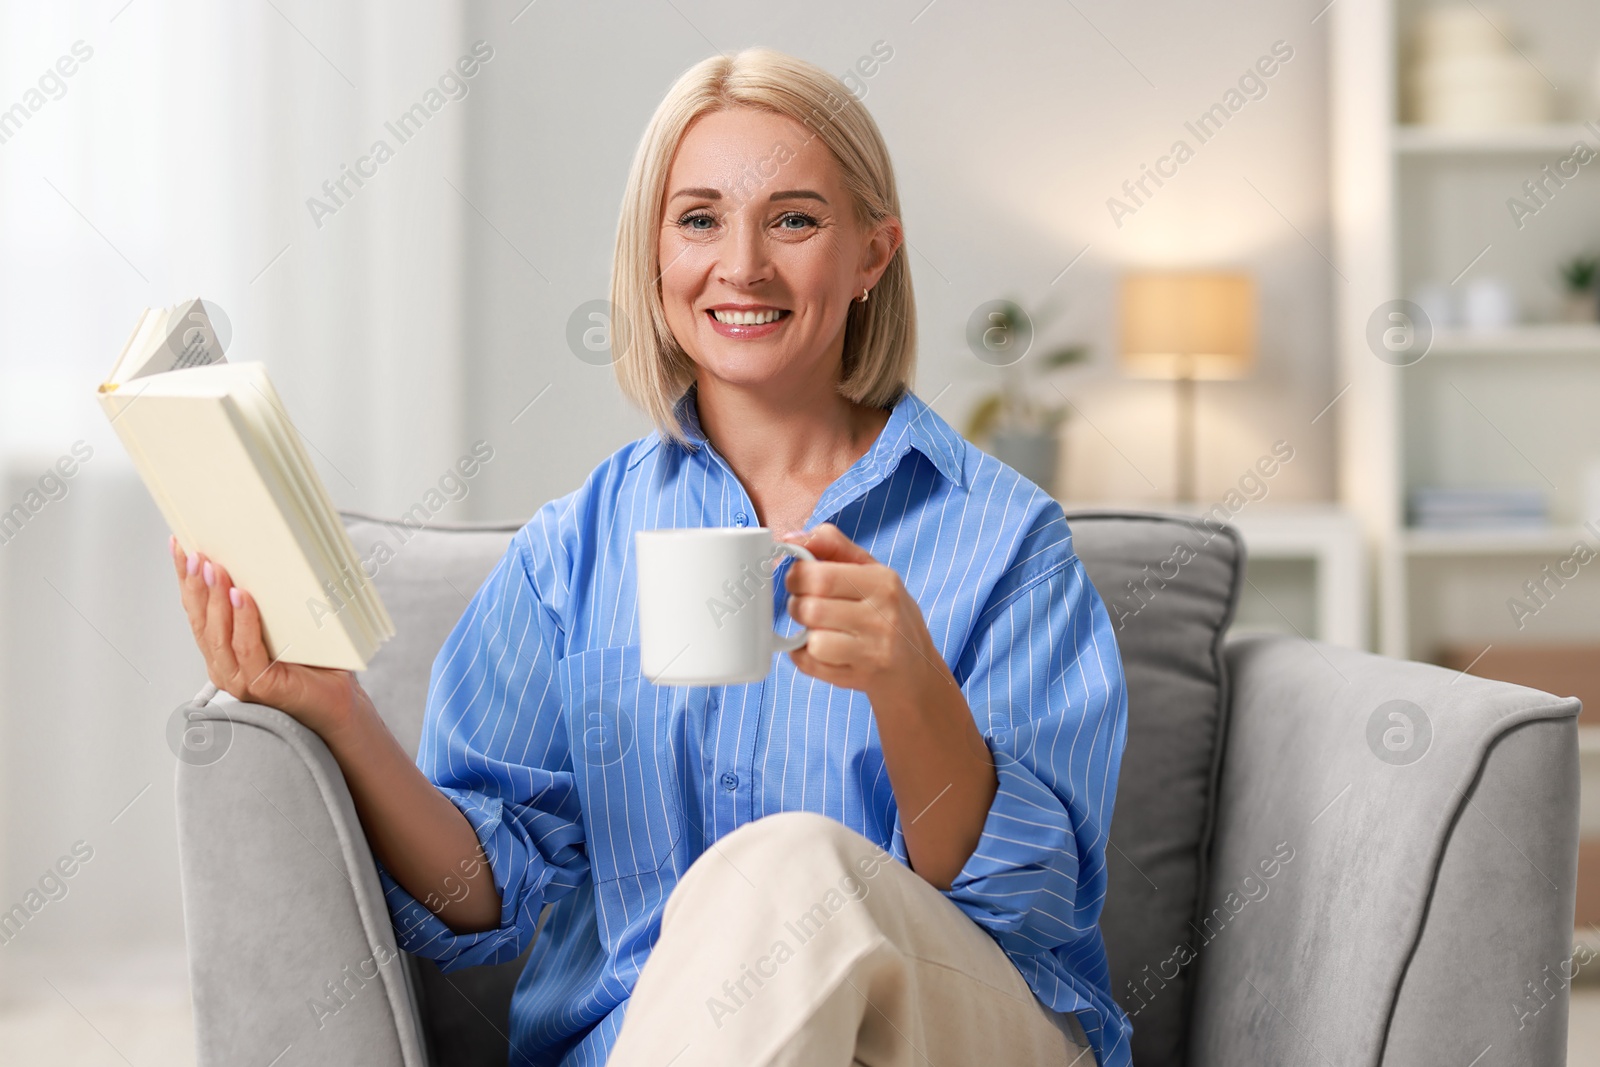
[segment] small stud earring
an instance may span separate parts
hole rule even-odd
[[[864,288],[861,296],[857,302],[866,303],[868,300],[868,289]]]

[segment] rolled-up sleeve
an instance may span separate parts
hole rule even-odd
[[[1095,936],[1106,887],[1105,850],[1126,730],[1127,705],[1123,673],[1107,611],[1067,540],[1031,557],[1031,570],[1006,579],[980,618],[956,674],[995,763],[998,785],[977,846],[944,894],[1015,956],[1039,956]],[[903,828],[896,812],[891,852],[905,857]]]
[[[444,972],[516,959],[532,940],[542,906],[580,887],[590,872],[556,669],[560,623],[545,594],[562,582],[551,557],[556,550],[543,514],[514,537],[509,548],[469,604],[434,661],[417,763],[429,780],[462,811],[477,834],[501,900],[500,922],[495,929],[458,935],[378,864],[378,872],[400,948],[437,961]],[[467,890],[469,867],[441,887],[440,900],[458,899]]]

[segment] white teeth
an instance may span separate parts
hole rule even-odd
[[[772,322],[779,318],[782,312],[778,310],[747,311],[743,312],[739,311],[713,309],[712,313],[716,320],[726,324],[757,325]]]

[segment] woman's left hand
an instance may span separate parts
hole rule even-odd
[[[956,683],[933,641],[920,608],[894,569],[881,563],[831,523],[821,523],[805,536],[779,536],[811,550],[817,561],[795,558],[786,576],[789,615],[810,630],[806,646],[789,653],[799,671],[832,684],[867,693],[875,707],[888,700],[911,698],[931,685]]]
[[[828,522],[804,536],[782,538],[806,546],[817,560],[795,559],[786,577],[789,615],[810,629],[806,646],[789,653],[798,670],[826,682],[867,693],[879,729],[885,764],[904,823],[906,850],[913,869],[941,891],[949,888],[978,844],[999,783],[989,749],[954,676],[933,641],[920,608],[893,569],[880,563]]]

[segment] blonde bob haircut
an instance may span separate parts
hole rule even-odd
[[[612,331],[615,371],[624,395],[649,415],[665,439],[688,447],[688,440],[674,413],[675,405],[695,379],[696,366],[668,328],[659,283],[663,270],[658,254],[670,166],[686,130],[702,115],[744,106],[793,118],[828,148],[842,171],[843,184],[852,197],[857,221],[865,229],[901,212],[892,165],[879,129],[863,105],[837,77],[810,63],[767,48],[748,48],[732,56],[714,55],[690,68],[672,86],[650,120],[632,162],[620,211],[611,284]],[[847,317],[838,394],[854,402],[878,408],[891,407],[909,385],[915,364],[915,307],[905,243],[901,244],[865,303],[851,301]]]

